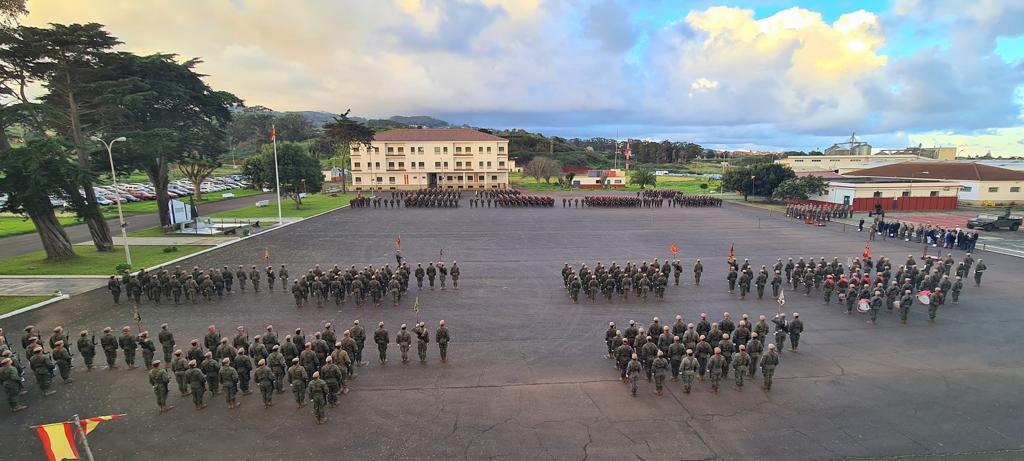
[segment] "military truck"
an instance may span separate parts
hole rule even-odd
[[[1003,214],[998,216],[994,215],[980,215],[975,218],[970,219],[967,223],[967,229],[982,229],[986,231],[992,231],[998,229],[1008,229],[1012,231],[1017,231],[1020,227],[1024,218],[1011,215],[1011,209],[1007,208]]]

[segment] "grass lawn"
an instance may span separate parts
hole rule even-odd
[[[50,296],[0,296],[0,314],[4,314],[31,305],[44,301],[51,298]]]
[[[32,252],[15,257],[0,260],[0,275],[105,275],[114,273],[115,266],[124,262],[123,246],[115,246],[113,252],[98,253],[93,246],[75,246],[75,252],[79,255],[75,259],[53,263],[45,260],[45,253],[41,251]],[[163,253],[163,246],[131,246],[131,253],[134,269],[151,266],[203,250],[207,246],[187,245],[180,245],[177,252]]]
[[[282,198],[282,213],[284,217],[307,217],[347,205],[355,195],[351,194],[334,196],[317,194],[308,196],[303,199],[301,209],[296,209],[293,199]],[[272,198],[268,207],[249,207],[208,215],[214,218],[277,218],[277,212],[276,201]]]
[[[10,215],[4,215],[0,217],[0,237],[4,237],[31,233],[35,232],[34,223],[29,219],[18,216]],[[58,216],[58,220],[62,226],[69,226],[82,223],[74,216]]]

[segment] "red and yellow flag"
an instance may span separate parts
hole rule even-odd
[[[730,262],[734,261],[735,258],[734,253],[734,242],[731,242],[729,251],[728,256],[728,261]]]
[[[671,253],[675,255],[676,254],[678,253],[678,248],[676,244],[672,244],[670,248]]]
[[[867,242],[865,248],[863,252],[863,257],[865,258],[869,258],[870,256],[870,244],[871,243]]]
[[[396,235],[395,242],[397,247],[400,249],[401,242],[400,235]]]
[[[75,439],[75,429],[72,422],[65,422],[34,426],[41,441],[48,461],[59,461],[67,459],[80,459]],[[89,433],[102,422],[112,420],[125,415],[121,414],[116,414],[80,420],[80,424],[85,434]]]
[[[270,137],[270,141],[276,141],[276,127],[272,127],[272,131]]]

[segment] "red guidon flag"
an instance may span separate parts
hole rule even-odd
[[[271,142],[276,141],[276,127],[272,127],[272,131],[270,137]]]
[[[735,259],[734,256],[734,242],[731,242],[730,245],[728,256],[728,261],[731,262]]]
[[[678,253],[678,247],[674,244],[672,244],[670,248],[672,254],[674,254],[674,255]]]
[[[870,244],[871,243],[867,242],[865,248],[863,252],[863,257],[865,258],[869,258],[870,256]]]
[[[401,241],[400,239],[400,235],[397,235],[395,239],[396,246],[399,248],[400,248]]]

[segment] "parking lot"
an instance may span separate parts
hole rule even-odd
[[[55,384],[58,394],[43,400],[34,387],[24,401],[32,407],[14,415],[0,408],[0,445],[9,459],[39,459],[39,443],[29,426],[70,417],[127,413],[126,418],[103,424],[88,437],[97,459],[248,459],[321,458],[345,454],[363,459],[665,459],[780,460],[911,457],[942,454],[955,459],[1020,459],[1024,454],[1024,401],[1019,392],[1024,373],[1018,332],[1024,321],[1017,290],[1021,259],[980,251],[988,267],[984,288],[966,287],[960,304],[943,306],[936,324],[928,324],[925,310],[915,306],[906,328],[885,311],[874,328],[813,296],[786,291],[786,312],[799,312],[806,325],[799,353],[784,353],[771,393],[759,389],[760,377],[739,393],[728,379],[719,395],[710,394],[708,383],[699,384],[693,394],[684,394],[679,383],[669,383],[665,397],[654,396],[652,385],[642,381],[640,396],[631,397],[604,355],[603,334],[609,320],[623,327],[630,318],[646,326],[654,315],[669,322],[678,314],[693,322],[702,311],[717,321],[724,312],[775,315],[774,299],[740,301],[726,291],[725,262],[731,244],[738,259],[770,266],[778,257],[858,257],[864,249],[863,234],[805,225],[786,218],[766,218],[763,212],[727,203],[723,208],[546,209],[343,209],[189,259],[183,266],[215,267],[260,264],[268,248],[274,265],[287,264],[294,276],[316,262],[324,266],[394,263],[395,237],[401,235],[402,253],[412,263],[456,259],[462,268],[461,290],[412,292],[399,307],[294,308],[288,293],[235,294],[216,304],[142,306],[142,325],[151,332],[167,321],[182,346],[215,323],[228,338],[239,324],[253,335],[272,323],[281,336],[300,326],[310,335],[328,321],[343,328],[359,318],[369,329],[383,320],[394,338],[400,323],[414,323],[413,297],[419,295],[421,318],[431,330],[444,318],[452,331],[451,361],[441,365],[432,342],[428,364],[400,365],[394,345],[386,368],[374,363],[375,349],[368,343],[368,361],[324,426],[315,425],[310,407],[297,408],[289,393],[276,396],[274,408],[264,410],[256,395],[241,396],[242,408],[228,411],[221,395],[200,413],[172,389],[172,412],[159,415],[144,370],[101,370],[87,374],[77,367],[75,384]],[[699,257],[705,268],[703,285],[694,286],[687,270],[682,287],[669,286],[665,302],[570,303],[558,275],[563,263],[638,262],[668,257],[674,243],[687,269]],[[0,323],[12,338],[31,322],[47,333],[56,324],[71,332],[134,324],[127,306],[113,306],[105,290],[97,290]],[[874,256],[908,254],[901,242],[877,240],[871,247]]]

